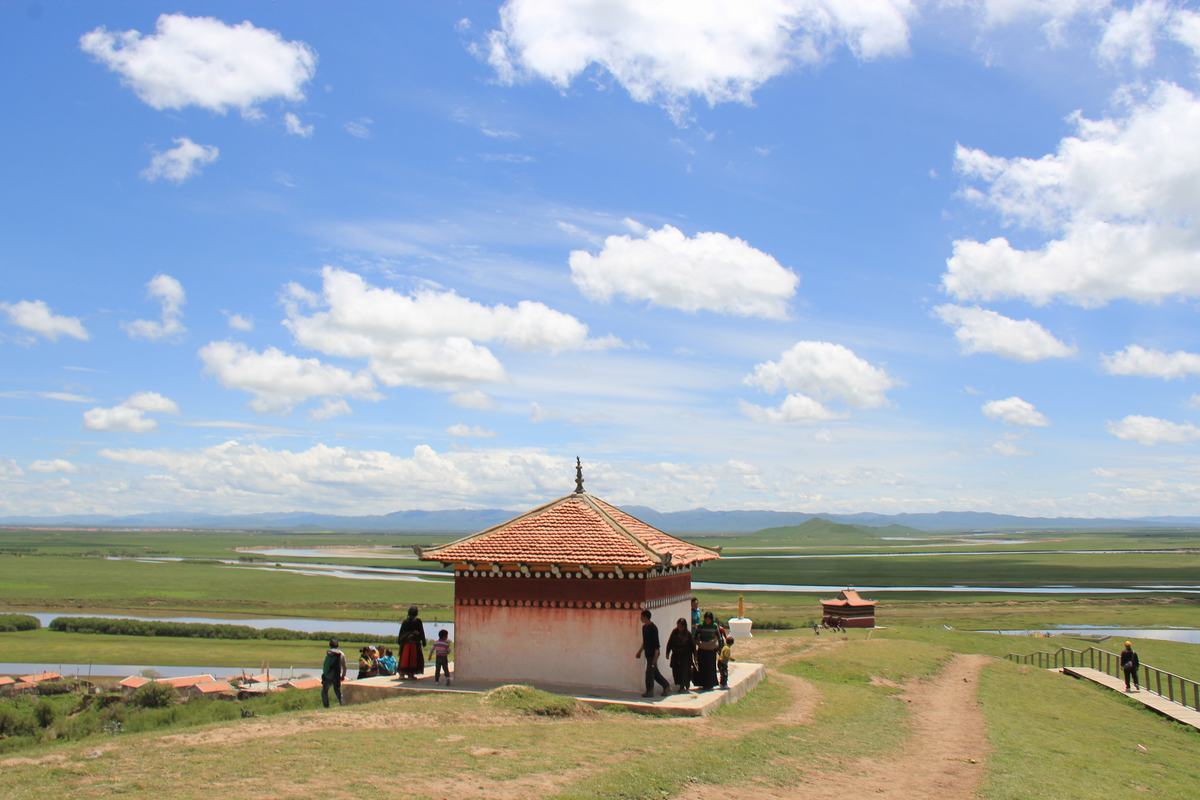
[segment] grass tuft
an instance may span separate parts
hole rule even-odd
[[[481,701],[496,708],[529,715],[552,717],[570,717],[580,715],[588,711],[585,706],[576,699],[543,691],[529,686],[512,684],[501,686],[486,693]]]

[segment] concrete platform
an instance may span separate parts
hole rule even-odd
[[[585,688],[541,683],[532,684],[541,690],[574,697],[587,704],[598,706],[620,706],[635,712],[681,716],[706,716],[724,704],[737,702],[755,688],[765,676],[764,665],[745,662],[735,662],[730,664],[729,687],[706,692],[697,691],[660,697],[657,686],[654,698],[642,698],[640,689],[627,692],[592,692]],[[433,683],[433,668],[429,667],[422,676],[412,681],[390,676],[343,682],[342,687],[344,701],[350,705],[401,696],[412,693],[456,693],[481,694],[504,684],[500,682],[455,682],[449,686]]]
[[[1171,700],[1144,689],[1126,695],[1154,711],[1181,723],[1200,730],[1200,711]],[[1065,667],[1061,669],[1062,674],[1081,679],[1085,679],[1118,692],[1125,694],[1123,679],[1112,676],[1096,669],[1080,667]]]

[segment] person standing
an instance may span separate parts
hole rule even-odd
[[[706,691],[713,689],[718,684],[717,663],[718,652],[721,646],[721,633],[712,612],[705,612],[700,626],[696,629],[694,638],[696,643],[697,655],[698,677],[696,683]]]
[[[662,696],[666,697],[670,689],[670,685],[659,670],[657,664],[661,646],[657,627],[652,621],[652,614],[647,608],[641,611],[642,631],[642,645],[636,653],[635,658],[643,658],[643,653],[646,660],[645,681],[645,691],[643,697],[653,697],[653,687],[656,682],[661,686]]]
[[[433,644],[429,655],[435,659],[435,684],[440,682],[440,676],[444,673],[447,686],[451,685],[451,675],[449,669],[449,655],[451,647],[451,643],[448,637],[448,630],[444,629],[439,631],[438,638]]]
[[[400,649],[397,669],[399,674],[413,680],[424,672],[424,649],[426,642],[423,624],[418,615],[419,611],[415,605],[408,609],[407,618],[401,623],[398,636],[398,644]]]
[[[1126,640],[1124,644],[1124,648],[1120,655],[1120,664],[1123,672],[1126,692],[1130,692],[1131,679],[1135,691],[1140,691],[1140,687],[1138,679],[1138,673],[1140,666],[1140,662],[1137,654],[1133,649],[1131,641]]]
[[[339,706],[343,704],[341,689],[341,683],[346,679],[347,665],[345,654],[339,648],[339,641],[331,638],[323,663],[321,683],[321,697],[324,708],[330,708],[329,689],[332,687]]]
[[[694,636],[696,630],[702,622],[702,616],[698,597],[692,597],[690,603],[691,627],[691,632]]]
[[[668,638],[666,649],[666,655],[670,665],[677,691],[681,693],[687,692],[690,684],[695,654],[694,641],[685,618],[679,618],[675,628]]]
[[[718,669],[720,681],[720,685],[722,689],[728,688],[728,682],[729,662],[734,659],[731,652],[735,641],[734,637],[730,636],[725,636],[724,643],[719,652],[718,661]]]

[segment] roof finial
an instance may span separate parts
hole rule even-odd
[[[582,466],[579,457],[576,458],[576,484],[575,493],[580,494],[584,493]]]

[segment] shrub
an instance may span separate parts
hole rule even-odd
[[[10,632],[36,630],[40,628],[40,624],[37,618],[28,615],[8,614],[0,614],[0,632]]]
[[[376,642],[379,636],[359,633],[317,632],[294,631],[280,628],[258,629],[250,626],[230,624],[190,623],[133,619],[119,619],[84,617],[57,617],[50,622],[49,629],[62,632],[141,636],[163,636],[193,638],[293,640],[326,641],[333,638],[345,642]]]
[[[579,714],[584,708],[580,702],[574,698],[550,693],[526,685],[503,685],[484,694],[483,702],[498,708],[531,715],[555,717],[567,717]]]
[[[143,708],[165,708],[174,704],[177,699],[176,693],[173,687],[166,683],[150,682],[138,688],[129,698],[130,704]]]
[[[43,699],[35,706],[34,716],[37,722],[38,726],[44,729],[49,728],[53,723],[56,717],[56,713],[52,704],[48,701]]]
[[[73,692],[76,688],[75,682],[65,680],[53,680],[40,682],[37,686],[37,694],[44,696],[50,696],[66,694]]]
[[[31,736],[37,730],[37,722],[28,703],[2,702],[0,706],[0,737],[8,737]]]

